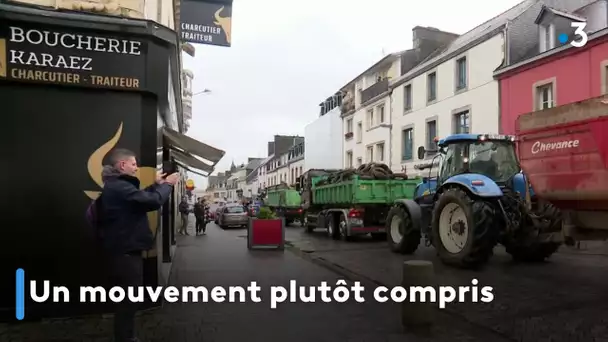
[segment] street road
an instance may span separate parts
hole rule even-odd
[[[437,259],[433,248],[421,247],[413,256],[405,256],[389,252],[386,241],[375,241],[363,238],[356,242],[334,241],[326,236],[326,231],[320,229],[311,234],[307,233],[296,225],[287,230],[286,239],[297,249],[337,270],[344,269],[354,277],[362,277],[383,285],[395,286],[401,283],[403,260],[419,259],[432,261],[436,271],[438,284],[449,285],[470,285],[472,278],[479,279],[479,286],[494,286],[495,300],[491,303],[459,303],[448,305],[446,311],[456,319],[462,319],[479,328],[484,329],[500,337],[516,341],[608,341],[608,249],[605,243],[595,243],[580,250],[564,247],[547,262],[539,264],[515,264],[501,247],[497,247],[490,263],[481,271],[469,271],[446,267]]]

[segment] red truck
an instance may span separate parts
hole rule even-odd
[[[553,237],[556,241],[561,239],[566,245],[574,245],[577,241],[602,240],[608,239],[608,95],[522,115],[517,120],[516,127],[518,138],[518,152],[522,169],[532,185],[534,195],[551,203],[561,210],[563,217],[562,232]]]

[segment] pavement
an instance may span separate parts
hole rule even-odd
[[[366,289],[366,303],[358,303],[352,300],[344,303],[282,303],[275,309],[271,309],[269,301],[269,287],[279,285],[288,288],[290,280],[296,280],[299,285],[319,285],[324,282],[333,287],[344,276],[295,253],[288,248],[284,251],[249,251],[246,246],[246,229],[223,230],[211,223],[208,227],[207,234],[202,236],[180,236],[169,285],[178,286],[204,286],[210,289],[215,286],[246,286],[255,280],[261,288],[262,303],[167,303],[160,308],[138,314],[137,327],[142,342],[150,341],[193,342],[209,341],[232,342],[241,340],[266,342],[271,341],[358,341],[459,341],[472,341],[490,338],[487,332],[471,327],[467,324],[455,323],[452,316],[440,315],[437,319],[439,324],[430,334],[422,335],[409,331],[405,332],[400,324],[400,306],[393,303],[376,303],[368,290],[376,285],[361,279]],[[102,317],[90,317],[59,319],[4,325],[0,325],[0,342],[101,342],[110,341],[112,321],[110,315]]]
[[[474,277],[479,280],[479,286],[489,285],[494,288],[495,300],[490,303],[457,303],[448,305],[444,313],[467,323],[500,339],[515,341],[608,341],[608,268],[608,244],[604,242],[581,243],[579,248],[564,247],[547,262],[536,264],[515,264],[501,247],[497,247],[490,263],[481,271],[467,271],[444,266],[437,258],[433,247],[422,247],[413,256],[404,256],[390,252],[385,241],[375,241],[364,237],[355,242],[335,241],[327,237],[323,229],[308,234],[301,228],[292,227],[287,230],[286,239],[296,248],[318,263],[327,265],[353,279],[365,279],[371,282],[388,286],[400,285],[402,277],[402,265],[405,260],[419,259],[433,261],[437,283],[448,285],[468,285]]]

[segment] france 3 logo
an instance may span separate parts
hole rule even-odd
[[[588,34],[584,30],[588,24],[585,22],[572,22],[571,25],[572,28],[575,28],[572,39],[568,34],[564,33],[559,34],[558,39],[562,45],[567,43],[570,41],[571,46],[579,48],[583,47],[587,44],[588,40]]]

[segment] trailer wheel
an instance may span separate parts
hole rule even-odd
[[[484,200],[470,198],[466,192],[457,188],[453,188],[444,192],[438,200],[433,211],[432,220],[432,240],[440,258],[445,264],[466,268],[476,268],[486,263],[493,254],[493,249],[497,242],[498,236],[498,229],[492,226],[495,218],[493,207]]]
[[[530,230],[522,230],[523,236],[517,236],[505,245],[507,253],[509,253],[515,261],[522,262],[541,262],[548,258],[560,248],[561,244],[553,241],[540,241],[538,236],[539,230],[534,228]],[[534,214],[539,217],[543,225],[542,232],[559,232],[561,229],[562,216],[560,211],[550,203],[543,203],[535,210]]]
[[[348,224],[346,216],[344,214],[340,214],[339,227],[339,237],[343,239],[345,241],[352,241],[353,237],[348,235],[347,226]]]
[[[327,228],[328,236],[333,239],[335,240],[339,240],[340,238],[340,232],[336,224],[336,221],[334,216],[330,214],[326,216],[327,224]]]
[[[307,233],[311,233],[314,232],[315,226],[309,221],[307,217],[304,218],[305,222],[304,224],[306,228],[305,230]]]
[[[396,253],[405,254],[410,254],[414,253],[420,244],[421,236],[420,231],[413,228],[412,220],[410,215],[403,207],[395,206],[389,212],[387,216],[386,227],[387,232],[386,237],[391,250]]]

